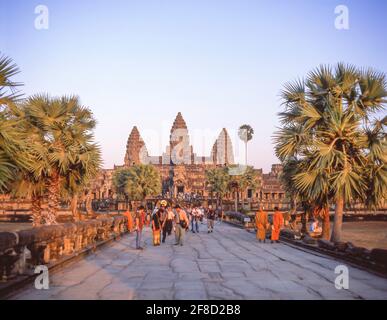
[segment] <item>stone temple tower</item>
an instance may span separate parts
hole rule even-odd
[[[170,158],[174,164],[192,164],[192,147],[190,146],[190,142],[188,133],[188,129],[185,121],[183,118],[181,113],[179,112],[176,117],[172,126],[170,133],[170,144],[168,149],[167,147],[167,154]]]
[[[146,148],[145,143],[141,137],[137,127],[135,126],[134,126],[129,136],[127,141],[126,152],[124,160],[124,165],[126,166],[130,166],[134,164],[138,164],[146,162],[146,158],[148,157],[148,153]]]
[[[212,160],[214,164],[221,165],[225,164],[227,165],[234,164],[234,159],[232,143],[229,135],[226,129],[224,128],[223,128],[217,139],[214,144],[212,149],[211,156]]]

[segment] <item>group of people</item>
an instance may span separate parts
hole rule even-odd
[[[150,226],[152,230],[153,242],[153,246],[158,246],[162,243],[165,243],[167,236],[171,235],[174,229],[175,235],[175,245],[183,246],[184,242],[184,237],[190,226],[193,233],[199,233],[199,225],[203,223],[205,216],[207,219],[207,232],[212,233],[214,229],[215,221],[219,216],[220,220],[223,216],[223,211],[219,208],[214,210],[211,205],[207,208],[203,208],[198,206],[190,206],[183,208],[179,205],[171,206],[166,200],[162,200],[154,209],[152,213],[148,215],[144,206],[139,207],[133,217],[130,211],[125,212],[124,214],[128,219],[128,231],[136,231],[136,249],[140,250],[144,249],[141,246],[142,232],[145,226]]]
[[[279,211],[278,207],[275,207],[274,210],[275,211],[272,217],[272,224],[269,221],[268,213],[263,210],[263,207],[260,207],[255,216],[255,222],[257,231],[256,236],[259,242],[266,242],[266,232],[271,230],[271,243],[279,242],[280,231],[284,224],[284,219],[283,214]]]
[[[177,204],[173,207],[163,199],[155,208],[151,214],[147,214],[146,210],[144,206],[139,207],[133,217],[129,211],[124,212],[128,219],[128,231],[136,231],[136,249],[142,250],[141,244],[142,236],[142,232],[145,226],[150,226],[152,230],[153,242],[153,246],[159,246],[166,241],[167,236],[171,236],[173,230],[175,234],[175,245],[183,246],[186,232],[191,228],[192,233],[199,233],[200,229],[199,225],[204,223],[205,216],[207,220],[207,233],[213,233],[216,220],[222,221],[223,217],[223,210],[220,208],[214,208],[210,205],[206,208],[195,206],[188,206],[184,208]],[[255,218],[255,223],[257,231],[256,236],[259,242],[266,242],[267,233],[270,232],[271,243],[279,242],[280,231],[284,225],[284,217],[277,207],[274,208],[274,213],[270,223],[268,214],[262,206],[256,213]]]

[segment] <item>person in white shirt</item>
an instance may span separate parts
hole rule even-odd
[[[191,229],[194,234],[195,232],[199,233],[199,226],[198,221],[199,223],[201,213],[199,208],[197,206],[193,206],[195,207],[192,209]]]
[[[173,221],[175,217],[175,215],[170,205],[168,205],[166,209],[166,216],[163,225],[163,233],[162,242],[165,243],[165,240],[167,235],[171,235],[173,227]]]

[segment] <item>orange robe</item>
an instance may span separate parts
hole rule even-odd
[[[284,223],[283,215],[281,212],[277,211],[276,211],[273,216],[273,221],[271,239],[272,241],[276,241],[279,240],[280,230]]]
[[[266,229],[268,222],[268,217],[267,213],[262,210],[260,210],[260,211],[256,213],[255,219],[255,223],[257,228],[257,233],[256,235],[257,239],[261,240],[265,240],[266,236]]]
[[[131,232],[133,229],[133,219],[132,215],[130,211],[126,211],[123,215],[127,217],[128,222],[127,227],[129,232]]]

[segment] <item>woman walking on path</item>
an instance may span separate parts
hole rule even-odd
[[[145,222],[145,210],[143,206],[140,206],[137,211],[136,213],[135,220],[136,240],[136,249],[140,250],[144,249],[140,246],[141,242],[142,232]]]
[[[214,229],[214,224],[216,217],[216,213],[214,209],[213,210],[211,204],[208,209],[207,220],[208,233],[212,233]]]
[[[160,245],[161,231],[162,220],[161,222],[162,217],[161,217],[164,211],[163,209],[159,209],[154,215],[152,221],[153,238],[153,242],[154,246],[156,246]]]

